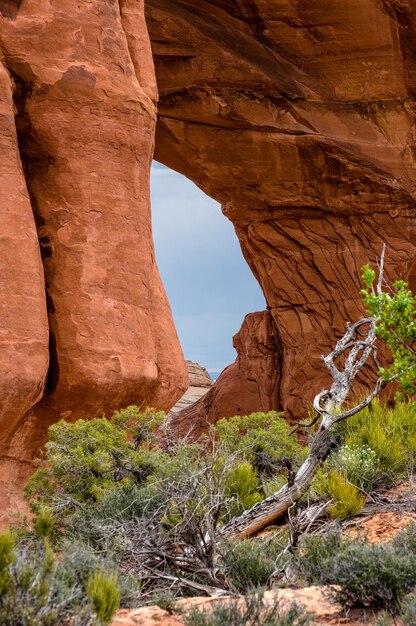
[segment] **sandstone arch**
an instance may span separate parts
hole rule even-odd
[[[346,7],[345,3],[244,1],[236,2],[193,2],[185,0],[147,0],[147,17],[160,93],[158,126],[156,136],[156,158],[187,176],[222,204],[224,214],[233,222],[246,259],[261,284],[273,318],[283,364],[280,383],[280,402],[289,415],[298,415],[324,379],[320,357],[344,329],[345,320],[358,319],[362,311],[358,296],[360,265],[379,254],[384,240],[389,247],[389,269],[392,276],[411,277],[415,246],[414,97],[415,59],[409,32],[414,32],[415,16],[410,3],[355,0]],[[188,415],[189,426],[199,416],[194,412]]]
[[[358,278],[360,264],[379,254],[383,240],[388,244],[390,275],[414,279],[415,226],[414,101],[416,66],[415,8],[410,0],[330,0],[147,0],[146,27],[142,0],[50,0],[1,0],[0,5],[0,102],[1,120],[0,211],[5,217],[0,238],[2,271],[0,321],[13,345],[1,340],[0,429],[4,434],[0,451],[5,463],[29,460],[44,438],[47,425],[61,414],[70,419],[105,411],[136,400],[168,408],[186,385],[185,366],[154,259],[149,216],[148,177],[153,148],[157,98],[154,60],[160,97],[155,157],[190,178],[222,204],[224,213],[233,222],[246,259],[260,283],[268,303],[282,365],[277,394],[288,413],[298,414],[323,382],[319,355],[329,348],[347,319],[359,317]],[[14,464],[16,475],[11,481],[22,480],[20,465]],[[10,473],[2,472],[2,480],[10,485]],[[45,283],[38,256],[42,250]],[[34,218],[39,231],[36,245]]]

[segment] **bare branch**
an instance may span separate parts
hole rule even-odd
[[[321,417],[322,420],[311,447],[310,453],[293,480],[285,485],[277,492],[251,508],[219,530],[220,535],[224,537],[243,537],[251,535],[274,521],[289,510],[309,488],[318,469],[330,452],[334,444],[331,430],[335,424],[354,415],[369,405],[379,393],[384,380],[379,377],[371,393],[358,404],[342,412],[341,408],[351,392],[357,375],[371,357],[378,369],[376,342],[376,326],[377,320],[373,317],[367,317],[348,325],[344,336],[339,340],[331,353],[322,358],[333,380],[330,390],[323,390],[316,395],[313,404],[316,414],[309,424],[298,423],[292,433],[303,427],[311,428]],[[376,290],[381,293],[383,281],[385,253],[385,246],[383,246],[379,267],[379,275]],[[345,354],[345,363],[343,369],[338,368],[335,361]]]
[[[377,295],[380,295],[382,292],[382,287],[384,276],[384,268],[385,256],[386,246],[384,243],[383,246],[379,264],[378,263],[379,275],[377,285]]]

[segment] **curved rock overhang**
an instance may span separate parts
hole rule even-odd
[[[233,222],[244,256],[262,287],[273,320],[281,366],[278,404],[292,417],[299,417],[326,379],[321,357],[344,331],[346,323],[363,315],[359,294],[361,265],[375,261],[386,242],[388,279],[403,278],[414,281],[415,233],[415,145],[416,11],[408,1],[351,0],[348,4],[307,0],[301,2],[257,0],[209,1],[175,0],[147,0],[147,21],[152,44],[159,94],[156,159],[186,175],[222,205],[223,213]]]

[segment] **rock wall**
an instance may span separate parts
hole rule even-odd
[[[3,460],[0,500],[8,503],[29,462],[45,438],[48,425],[61,417],[69,419],[105,414],[128,404],[149,404],[168,410],[187,387],[188,375],[154,257],[150,217],[149,174],[153,153],[157,95],[152,57],[141,0],[75,2],[71,0],[25,0],[21,2],[0,2],[0,211],[1,215],[0,266],[0,456]]]
[[[415,149],[416,7],[407,0],[350,0],[346,2],[314,0],[210,0],[147,0],[146,7],[160,97],[155,157],[195,181],[202,189],[222,204],[224,214],[233,222],[244,255],[262,287],[273,318],[283,364],[279,392],[281,405],[289,416],[298,417],[326,380],[320,358],[344,330],[346,321],[357,319],[363,311],[358,297],[360,265],[379,256],[384,241],[388,245],[387,264],[389,277],[413,278],[415,270]]]
[[[375,258],[386,241],[389,278],[405,277],[415,284],[415,145],[416,9],[410,0],[177,0],[146,0],[146,27],[143,0],[0,0],[0,210],[2,221],[0,244],[0,456],[3,460],[3,502],[13,496],[14,485],[29,471],[31,458],[44,439],[48,425],[60,417],[71,419],[109,412],[132,401],[170,408],[188,385],[187,372],[154,258],[149,207],[149,172],[155,137],[157,84],[160,94],[155,157],[187,176],[222,204],[224,214],[233,222],[244,255],[264,292],[271,317],[268,321],[279,365],[272,395],[262,382],[257,398],[271,398],[291,416],[298,416],[325,380],[319,355],[330,348],[346,322],[362,314],[358,296],[360,264]],[[239,363],[216,385],[214,407],[229,409],[242,381],[250,381],[250,344],[241,346]],[[239,334],[246,342],[258,331]],[[262,372],[269,371],[267,350]]]

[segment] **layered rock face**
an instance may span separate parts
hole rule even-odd
[[[186,364],[189,376],[189,387],[184,394],[172,408],[169,414],[171,420],[176,424],[177,415],[197,402],[201,397],[205,395],[214,384],[209,374],[205,368],[199,364],[186,359]],[[188,430],[195,431],[191,422],[188,426]]]
[[[21,2],[0,1],[0,210],[1,214],[0,359],[0,454],[8,471],[2,472],[5,488],[0,490],[0,500],[7,503],[24,471],[14,461],[30,461],[45,437],[48,425],[61,417],[69,419],[99,415],[133,403],[169,409],[189,384],[187,373],[168,304],[155,262],[150,221],[149,174],[153,152],[157,97],[152,57],[143,12],[143,3],[137,0],[76,2],[72,0],[51,1],[27,0]]]
[[[189,385],[196,387],[209,388],[212,386],[213,382],[206,368],[197,363],[186,359],[186,364],[188,372],[189,378]]]
[[[288,415],[301,416],[305,406],[326,382],[320,355],[328,351],[345,328],[345,321],[356,319],[363,313],[358,295],[360,267],[380,254],[383,242],[388,245],[387,264],[389,278],[413,278],[415,246],[415,134],[414,101],[416,70],[416,7],[407,0],[352,0],[346,3],[317,0],[147,0],[146,7],[160,96],[155,158],[193,179],[202,189],[222,204],[224,214],[233,222],[244,255],[262,287],[271,312],[282,361],[279,398]]]

